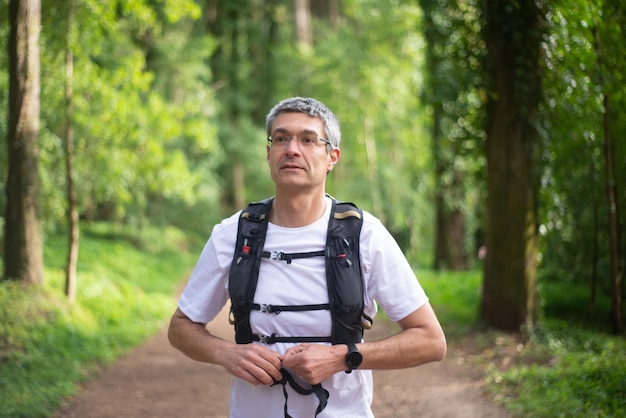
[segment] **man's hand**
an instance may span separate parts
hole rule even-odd
[[[336,373],[347,369],[345,362],[345,356],[347,352],[347,346],[343,344],[332,346],[317,344],[302,344],[289,348],[283,356],[282,365],[289,369],[312,385],[317,384]]]
[[[256,385],[260,384],[269,385],[282,378],[281,370],[281,355],[263,346],[254,344],[235,344],[234,342],[226,341],[213,335],[206,329],[205,324],[193,322],[178,308],[171,319],[168,333],[168,337],[172,345],[191,358],[197,361],[221,365],[231,374]]]
[[[223,357],[220,362],[230,374],[245,380],[250,383],[256,385],[260,384],[269,385],[282,378],[281,370],[281,358],[279,354],[263,346],[255,344],[233,344],[233,346],[223,351]]]

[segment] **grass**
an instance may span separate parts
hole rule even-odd
[[[165,324],[175,305],[175,289],[197,260],[199,245],[191,243],[179,230],[149,228],[139,231],[119,230],[107,225],[93,225],[82,232],[78,274],[78,303],[69,307],[63,295],[65,251],[65,237],[49,237],[46,242],[45,286],[24,289],[18,283],[0,282],[0,417],[47,417],[54,413],[65,398],[74,394],[81,383],[95,375],[101,368],[144,340]],[[542,291],[544,318],[530,339],[520,340],[519,336],[501,333],[481,326],[477,318],[480,296],[481,275],[478,271],[462,273],[419,271],[418,276],[426,290],[450,341],[463,345],[476,365],[484,368],[486,387],[493,399],[505,405],[517,417],[626,417],[626,339],[605,334],[606,326],[590,320],[584,310],[586,293],[570,284],[542,283]],[[599,303],[595,308],[598,317],[605,318],[606,304]]]
[[[490,391],[500,397],[505,405],[517,416],[550,417],[626,417],[626,367],[624,363],[626,356],[626,343],[623,338],[614,337],[575,327],[563,321],[548,320],[525,346],[511,366],[503,370],[492,367],[488,369],[488,386]]]
[[[75,393],[80,383],[93,376],[101,366],[111,362],[163,326],[175,307],[175,291],[184,276],[193,266],[197,257],[197,251],[184,251],[190,244],[182,233],[174,229],[145,229],[141,231],[118,230],[107,225],[93,225],[84,230],[81,237],[78,271],[77,303],[70,307],[63,294],[64,284],[63,267],[66,255],[65,237],[55,236],[47,238],[45,248],[45,286],[23,289],[19,283],[0,282],[0,417],[47,417],[57,409],[64,398]]]
[[[598,302],[594,316],[587,308],[585,288],[568,283],[542,283],[542,291],[544,317],[529,339],[520,340],[520,336],[497,332],[481,326],[477,320],[481,274],[477,272],[463,273],[438,273],[425,271],[418,274],[430,298],[448,337],[471,352],[472,361],[478,366],[484,367],[486,387],[492,398],[503,405],[517,417],[626,417],[626,338],[607,334],[608,304],[606,300]]]

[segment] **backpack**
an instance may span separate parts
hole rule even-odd
[[[235,251],[230,271],[228,285],[231,301],[230,323],[235,326],[235,339],[237,343],[242,344],[258,341],[268,344],[279,342],[324,342],[336,344],[361,342],[364,330],[372,326],[373,320],[363,312],[364,302],[364,286],[361,273],[359,253],[359,242],[362,223],[362,211],[352,203],[339,202],[332,198],[331,215],[329,221],[325,250],[297,253],[268,252],[263,250],[273,198],[269,198],[259,202],[252,203],[240,214]],[[253,303],[262,258],[281,260],[289,264],[296,259],[316,256],[325,256],[327,285],[329,298],[329,303],[306,305],[270,305]],[[295,336],[257,335],[251,332],[249,313],[253,310],[277,315],[284,311],[330,310],[333,328],[330,336]]]

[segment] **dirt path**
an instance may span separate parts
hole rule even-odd
[[[170,346],[166,336],[166,330],[162,330],[144,344],[123,357],[88,384],[62,407],[54,417],[61,418],[227,418],[230,377],[221,367],[192,361]],[[375,390],[373,408],[377,418],[412,418],[416,417],[441,418],[509,418],[509,414],[501,408],[487,401],[483,396],[479,370],[473,368],[464,360],[465,352],[451,343],[445,362],[425,365],[415,369],[374,372]],[[224,338],[233,338],[233,333],[223,312],[208,329]],[[388,334],[392,325],[379,322],[368,333],[368,338],[375,339]]]

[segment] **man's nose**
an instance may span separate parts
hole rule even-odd
[[[288,153],[298,153],[301,151],[300,148],[300,142],[297,137],[292,137],[287,144],[287,149],[286,149]]]

